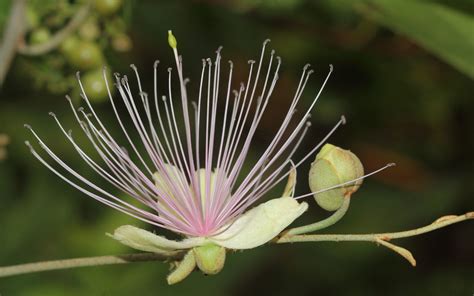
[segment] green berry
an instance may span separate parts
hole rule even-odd
[[[49,40],[51,36],[51,34],[49,30],[45,28],[39,28],[32,31],[29,40],[30,44],[34,45],[39,44],[41,44]]]
[[[101,34],[100,29],[95,19],[91,18],[83,24],[81,26],[78,31],[81,38],[85,40],[92,40],[90,41],[97,39],[100,35]]]
[[[81,81],[84,87],[84,90],[88,98],[92,102],[99,103],[105,101],[108,97],[108,93],[102,69],[91,70],[87,72],[81,77]],[[112,91],[111,85],[111,81],[110,72],[106,69],[106,74],[107,80]]]
[[[71,52],[76,48],[80,41],[78,37],[73,35],[72,35],[68,37],[60,44],[59,49],[61,53],[66,54]]]
[[[97,68],[103,65],[104,59],[102,52],[100,48],[96,43],[89,41],[79,41],[74,47],[72,43],[71,45],[73,47],[66,50],[65,54],[68,61],[72,67],[78,69],[83,70],[87,70]]]
[[[102,15],[107,16],[111,15],[117,12],[120,8],[122,4],[122,0],[95,0],[94,3],[96,9],[98,13]]]

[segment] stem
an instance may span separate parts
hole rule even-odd
[[[18,43],[22,37],[26,29],[25,20],[25,16],[26,0],[16,0],[12,2],[12,6],[10,11],[10,15],[6,24],[2,43],[0,46],[0,88],[2,85],[7,73],[16,52]]]
[[[406,249],[389,242],[389,240],[414,236],[422,234],[457,223],[474,218],[474,212],[469,212],[460,216],[451,215],[442,217],[438,219],[431,224],[426,226],[411,230],[391,233],[365,234],[337,234],[303,235],[289,235],[289,233],[283,235],[283,236],[276,240],[276,243],[310,242],[327,241],[365,241],[374,242],[387,248],[395,252],[406,259],[412,266],[416,266],[416,261],[411,252]],[[332,216],[328,218],[329,220]]]
[[[42,55],[47,53],[58,47],[65,39],[69,36],[85,21],[89,14],[90,9],[90,5],[86,4],[79,8],[67,25],[57,32],[48,40],[43,43],[37,45],[29,46],[25,44],[18,47],[18,52],[24,55],[33,56]]]
[[[183,254],[182,251],[168,255],[149,253],[128,254],[113,256],[103,256],[57,260],[33,263],[14,265],[12,266],[0,267],[0,278],[16,275],[39,272],[45,271],[66,269],[79,267],[94,266],[117,264],[124,264],[137,262],[156,261],[165,261],[171,259],[176,260],[182,258]]]
[[[276,243],[310,242],[327,241],[363,241],[376,242],[381,239],[385,241],[402,238],[410,237],[420,235],[429,232],[457,223],[471,219],[474,219],[474,212],[469,212],[463,215],[457,216],[452,215],[441,217],[431,224],[426,226],[406,231],[387,233],[363,234],[324,234],[302,235],[296,235],[292,236],[288,235],[284,235],[277,240]]]
[[[405,249],[388,242],[389,240],[414,236],[422,234],[457,223],[471,219],[474,219],[474,212],[469,212],[465,214],[458,216],[453,215],[441,217],[431,224],[426,226],[411,230],[391,233],[365,234],[331,234],[309,235],[291,235],[285,234],[278,239],[276,243],[310,242],[327,241],[365,241],[374,242],[384,246],[396,252],[404,257],[414,266],[416,262],[410,252]],[[178,260],[183,258],[184,252],[171,252],[167,254],[143,253],[112,256],[104,256],[48,261],[0,267],[0,278],[10,276],[52,270],[56,270],[90,266],[96,266],[116,264],[124,264],[136,262]]]
[[[340,208],[329,217],[321,221],[311,224],[291,229],[282,235],[285,236],[292,236],[312,232],[326,228],[334,224],[340,220],[346,213],[349,207],[350,203],[350,196],[345,196],[342,204]]]

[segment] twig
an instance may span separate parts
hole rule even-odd
[[[0,87],[2,86],[7,73],[9,69],[16,52],[18,43],[24,34],[26,29],[25,16],[26,0],[15,0],[12,5],[8,20],[6,24],[2,44],[0,44]]]
[[[411,253],[405,249],[388,242],[389,240],[414,236],[429,232],[453,224],[472,219],[474,219],[474,212],[470,212],[460,216],[453,215],[441,217],[431,224],[420,228],[406,231],[390,233],[368,234],[332,234],[310,235],[284,235],[277,240],[276,243],[310,242],[329,241],[366,241],[378,243],[396,252],[404,257],[415,267],[416,262]],[[96,266],[116,264],[123,264],[136,262],[178,260],[183,258],[184,251],[175,251],[166,255],[149,253],[129,254],[114,256],[104,256],[48,261],[16,265],[12,266],[0,267],[0,278],[10,276],[38,272],[89,266]]]
[[[411,230],[398,232],[369,234],[317,234],[307,235],[283,236],[277,240],[277,243],[305,242],[328,241],[367,241],[376,242],[377,239],[382,239],[387,241],[393,239],[405,238],[422,234],[457,223],[474,218],[474,212],[469,212],[465,214],[457,216],[453,215],[442,217],[436,220],[436,221],[429,225]]]
[[[414,266],[417,264],[411,253],[406,249],[387,242],[393,239],[405,238],[419,235],[439,229],[453,224],[472,219],[474,219],[474,212],[470,212],[459,216],[453,215],[445,216],[438,219],[429,225],[411,230],[398,232],[369,234],[324,234],[302,235],[284,235],[277,239],[276,243],[312,242],[331,241],[339,242],[340,241],[366,241],[380,244],[396,252],[405,258]]]
[[[45,271],[66,269],[79,267],[96,266],[116,264],[124,264],[137,262],[154,261],[158,261],[177,260],[183,258],[183,252],[175,252],[168,255],[149,253],[145,253],[129,254],[113,256],[102,256],[81,258],[77,258],[61,260],[46,261],[42,262],[23,264],[4,267],[0,267],[0,278],[16,275],[39,272]]]
[[[90,5],[86,4],[77,10],[75,14],[71,19],[67,25],[57,32],[49,39],[43,43],[35,45],[30,46],[23,44],[18,48],[18,52],[24,55],[35,56],[45,54],[56,48],[71,34],[85,21],[89,14],[90,9]]]

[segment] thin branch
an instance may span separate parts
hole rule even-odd
[[[51,38],[44,42],[40,44],[30,46],[23,44],[19,46],[18,51],[21,54],[31,56],[35,56],[45,54],[51,51],[56,48],[82,24],[87,18],[89,14],[90,10],[90,5],[86,4],[79,8],[71,19],[67,25],[60,30],[55,33]]]
[[[313,242],[328,241],[333,241],[337,242],[342,241],[363,241],[374,242],[388,248],[397,253],[409,261],[412,266],[416,266],[416,261],[412,254],[409,250],[388,242],[393,239],[405,238],[420,235],[429,232],[457,223],[471,219],[474,219],[474,212],[470,212],[459,216],[453,215],[445,216],[438,219],[431,224],[426,226],[411,230],[398,232],[388,233],[366,234],[325,234],[303,235],[291,235],[287,234],[282,236],[275,243]]]
[[[0,44],[0,88],[3,84],[3,82],[9,69],[16,52],[18,43],[24,34],[26,29],[25,16],[26,0],[14,0],[12,5],[8,20],[6,24],[3,39],[2,44]]]
[[[382,239],[386,241],[390,240],[415,236],[436,230],[453,224],[472,219],[474,219],[474,212],[469,212],[460,216],[455,215],[445,216],[438,219],[436,221],[429,225],[411,230],[398,232],[386,233],[364,234],[321,234],[285,236],[280,237],[275,243],[309,242],[330,241],[362,241],[377,242],[377,239]]]
[[[305,235],[284,235],[277,240],[276,243],[310,242],[327,241],[365,241],[374,242],[382,245],[400,254],[414,266],[416,262],[411,253],[405,249],[388,242],[389,240],[414,236],[422,234],[457,223],[471,219],[474,219],[474,212],[470,212],[463,215],[457,216],[453,215],[441,217],[431,224],[420,228],[406,231],[390,233],[366,234],[337,234]],[[116,264],[124,264],[136,262],[178,260],[183,259],[184,251],[176,251],[165,255],[149,253],[130,254],[115,256],[105,256],[82,258],[48,261],[16,265],[12,266],[0,267],[0,278],[10,276],[44,271],[65,269],[89,266],[96,266]]]
[[[77,258],[61,260],[48,261],[16,265],[4,267],[0,267],[0,278],[5,277],[23,274],[39,272],[45,271],[66,269],[79,267],[94,266],[117,264],[124,264],[138,262],[157,261],[177,260],[183,258],[183,252],[175,252],[168,255],[149,253],[145,253],[129,254],[113,256],[101,256],[95,257]]]

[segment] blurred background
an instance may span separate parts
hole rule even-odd
[[[310,62],[315,70],[303,96],[303,105],[308,106],[321,84],[331,63],[335,70],[313,113],[311,129],[297,156],[301,157],[315,145],[344,114],[349,121],[329,141],[334,144],[356,152],[369,172],[389,162],[396,162],[397,166],[367,180],[354,196],[350,210],[338,224],[322,232],[341,233],[367,233],[405,230],[428,224],[443,215],[465,213],[474,209],[474,88],[474,9],[472,0],[439,1],[389,0],[248,0],[154,1],[96,0],[92,1],[44,0],[1,0],[0,5],[0,30],[2,38],[0,63],[0,265],[55,259],[126,253],[131,251],[103,235],[126,223],[153,229],[100,204],[70,187],[42,166],[30,153],[23,141],[32,139],[23,124],[30,123],[65,161],[89,178],[96,178],[69,145],[47,112],[54,111],[67,126],[79,132],[64,95],[69,94],[81,105],[74,73],[79,69],[86,90],[106,125],[118,131],[101,78],[102,66],[107,65],[111,71],[131,75],[131,62],[139,68],[145,90],[152,91],[154,59],[161,59],[161,81],[166,81],[166,68],[175,62],[167,42],[167,30],[172,29],[178,40],[186,74],[191,78],[191,92],[194,96],[203,57],[213,57],[218,46],[223,45],[223,60],[232,59],[236,67],[236,84],[245,78],[247,60],[258,58],[262,42],[270,37],[270,45],[283,59],[279,84],[274,93],[272,106],[259,128],[251,157],[257,156],[270,141],[294,93],[303,66]],[[418,262],[416,269],[393,252],[370,243],[358,242],[336,243],[330,242],[267,246],[240,253],[229,254],[224,270],[216,276],[206,277],[197,272],[176,286],[167,286],[165,278],[170,266],[161,262],[141,263],[58,271],[0,279],[0,295],[202,295],[471,295],[474,291],[474,224],[465,222],[421,236],[396,241],[412,251]],[[309,198],[310,209],[296,224],[310,223],[330,215]],[[309,160],[299,171],[297,194],[308,193]]]

